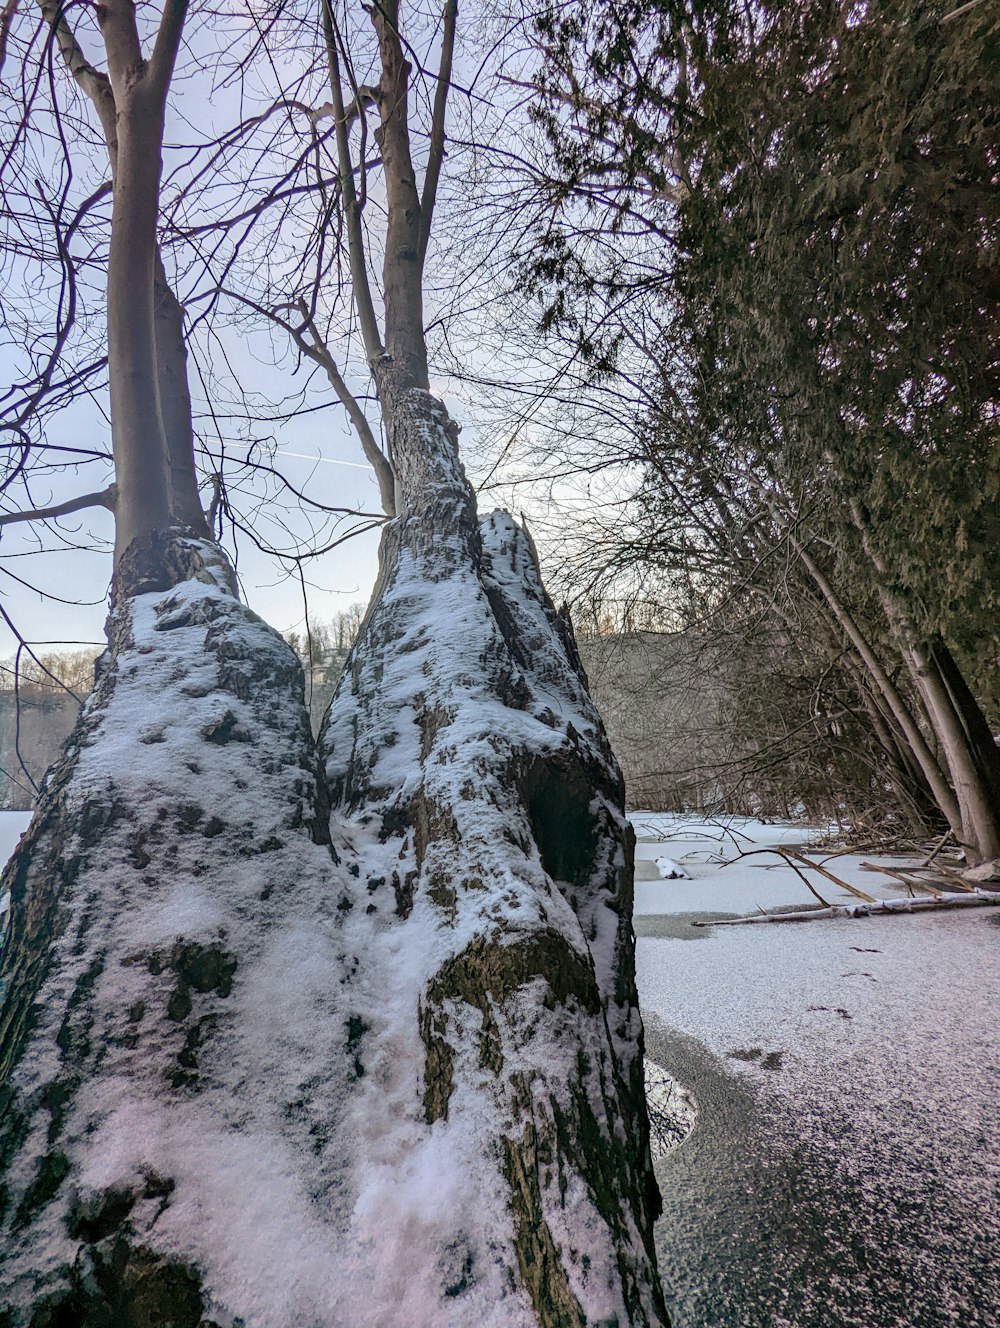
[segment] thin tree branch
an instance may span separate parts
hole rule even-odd
[[[348,252],[354,298],[366,354],[371,363],[385,352],[370,288],[360,206],[355,185],[349,138],[349,128],[344,105],[338,49],[338,34],[331,0],[321,0],[322,13],[335,126],[338,164],[348,241]]]
[[[289,328],[292,336],[301,352],[322,367],[339,399],[346,409],[357,434],[366,458],[374,469],[379,486],[382,505],[387,517],[396,516],[395,493],[395,476],[391,463],[382,450],[358,401],[350,391],[329,349],[317,329],[304,300],[299,300],[297,306],[305,327],[312,338],[312,343],[307,342],[298,329]]]
[[[941,18],[941,24],[947,23],[962,16],[982,3],[982,0],[967,0],[969,1]]]
[[[172,76],[181,41],[184,23],[188,6],[188,0],[165,0],[160,22],[148,68],[148,75],[153,92],[160,101],[164,98]]]
[[[112,483],[103,491],[80,496],[50,507],[18,512],[0,514],[0,527],[21,522],[52,519],[92,507],[101,507],[113,512],[116,500],[116,486]]]
[[[458,0],[446,0],[440,63],[436,88],[431,129],[429,154],[421,197],[421,214],[418,252],[421,266],[425,259],[431,231],[431,224],[445,151],[446,134],[445,130],[447,103],[450,86],[453,62]]]
[[[391,518],[396,515],[394,491],[395,479],[391,464],[379,444],[359,402],[348,387],[328,347],[319,332],[304,300],[300,299],[294,305],[303,322],[298,328],[274,309],[270,309],[226,287],[221,292],[265,317],[281,328],[290,336],[301,353],[323,369],[330,383],[347,412],[361,444],[364,455],[375,472],[379,486],[382,505],[386,515]],[[304,329],[313,338],[310,343],[303,334]]]
[[[39,6],[43,18],[50,28],[64,62],[76,82],[92,101],[97,111],[106,140],[114,158],[113,146],[117,139],[114,96],[108,75],[94,66],[87,58],[65,16],[63,0],[39,0]]]
[[[379,96],[379,88],[368,85],[359,85],[356,95],[346,106],[343,112],[344,121],[349,125],[360,115],[367,106],[376,104]],[[324,119],[337,116],[336,105],[331,101],[325,103],[309,112],[309,119],[314,126]]]

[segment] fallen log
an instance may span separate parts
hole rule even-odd
[[[1000,893],[978,889],[969,894],[943,893],[938,897],[926,899],[911,899],[907,898],[874,900],[870,903],[840,905],[783,913],[763,913],[740,918],[721,919],[714,921],[694,921],[691,925],[696,927],[717,926],[735,926],[748,924],[796,922],[842,917],[854,918],[894,913],[906,913],[979,906],[1000,905]]]

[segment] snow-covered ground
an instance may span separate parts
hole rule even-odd
[[[1000,908],[743,927],[694,927],[692,921],[816,903],[798,876],[776,856],[757,853],[735,861],[737,854],[777,844],[802,845],[812,837],[804,827],[732,820],[724,826],[687,818],[636,813],[639,994],[647,1026],[647,1054],[694,1093],[698,1123],[686,1142],[657,1165],[666,1208],[658,1230],[661,1264],[676,1328],[995,1328],[1000,1322],[1000,1264],[995,1256],[1000,1204],[1000,1142],[996,1128],[1000,1064],[995,1006],[1000,989]],[[879,898],[897,897],[906,887],[860,867],[872,855],[826,859],[833,874]],[[830,903],[848,902],[849,893],[810,871],[811,882]],[[678,864],[691,879],[659,880],[658,857]]]

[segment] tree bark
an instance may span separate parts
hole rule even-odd
[[[113,183],[113,208],[107,294],[108,347],[113,448],[116,474],[116,566],[134,540],[146,541],[176,520],[197,536],[209,533],[198,495],[181,307],[167,281],[157,240],[164,107],[186,13],[186,0],[165,0],[151,60],[143,59],[132,0],[113,0],[98,11],[110,73],[99,72],[87,59],[67,21],[64,6],[39,0],[42,17],[51,29],[67,68],[95,107],[107,148]],[[157,576],[152,566],[143,575]]]
[[[405,513],[385,529],[380,583],[321,734],[336,824],[345,817],[350,839],[370,845],[366,874],[348,885],[348,934],[359,972],[353,991],[358,1060],[365,1073],[352,1156],[377,1147],[386,1175],[359,1197],[352,1222],[353,1241],[363,1249],[375,1240],[373,1217],[405,1178],[438,1166],[443,1198],[431,1208],[413,1195],[401,1234],[384,1231],[367,1279],[378,1323],[402,1325],[387,1269],[404,1262],[416,1288],[407,1323],[486,1322],[518,1328],[554,1328],[614,1322],[636,1326],[666,1322],[651,1236],[660,1201],[651,1168],[642,1075],[642,1037],[633,972],[632,841],[624,819],[621,777],[590,699],[569,626],[544,595],[530,541],[505,513],[479,521],[445,407],[388,366],[379,381]]]
[[[183,309],[167,278],[158,245],[154,263],[154,325],[157,374],[157,401],[169,465],[171,508],[173,519],[197,536],[209,536],[209,531],[198,489],[191,403],[187,371],[187,355],[183,327]]]
[[[157,253],[156,236],[158,213],[162,114],[136,89],[129,94],[129,104],[119,108],[118,151],[108,275],[108,350],[110,369],[112,439],[119,496],[116,517],[116,562],[133,541],[167,529],[171,519],[169,466],[158,403],[154,284]]]
[[[408,88],[410,67],[405,57],[398,29],[399,15],[398,0],[388,0],[370,11],[378,38],[382,69],[379,103],[380,119],[379,142],[387,184],[387,214],[383,276],[385,311],[385,347],[398,369],[415,387],[427,389],[429,385],[427,355],[423,324],[423,257],[426,243],[422,236],[422,211],[410,149],[408,118]]]
[[[906,742],[918,762],[936,803],[957,835],[962,835],[962,818],[957,798],[909,710],[904,699],[889,677],[864,634],[837,595],[832,586],[801,541],[792,536],[792,544],[803,565],[822,595],[864,664],[906,738]]]

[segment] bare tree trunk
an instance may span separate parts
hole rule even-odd
[[[869,716],[879,744],[885,754],[889,778],[901,807],[908,808],[918,824],[926,828],[936,827],[936,822],[940,814],[919,764],[915,759],[891,711],[879,704],[879,699],[869,688],[867,678],[857,678],[856,683],[857,691]]]
[[[887,566],[874,545],[867,517],[858,499],[850,499],[852,517],[877,578],[877,592],[888,622],[897,639],[905,662],[926,709],[932,727],[942,747],[954,787],[961,818],[960,838],[976,861],[1000,858],[1000,758],[982,712],[940,636],[936,636],[927,649],[902,599],[886,585]],[[942,671],[942,665],[948,669],[947,677]]]
[[[146,539],[152,531],[165,532],[171,521],[170,475],[157,392],[158,367],[155,325],[154,277],[157,259],[157,231],[162,113],[136,90],[129,93],[129,104],[119,109],[118,150],[108,277],[108,352],[110,365],[112,438],[119,495],[116,514],[116,560],[136,540]]]
[[[334,809],[372,849],[368,873],[347,889],[350,947],[359,965],[351,996],[364,1082],[358,1113],[364,1135],[347,1152],[363,1154],[367,1137],[392,1161],[383,1184],[396,1186],[437,1159],[444,1196],[431,1208],[415,1199],[403,1234],[385,1233],[368,1281],[377,1323],[402,1325],[384,1269],[400,1260],[411,1270],[419,1308],[405,1322],[472,1322],[488,1306],[486,1322],[518,1328],[557,1328],[600,1323],[642,1325],[666,1322],[651,1240],[659,1199],[651,1169],[642,1076],[642,1037],[633,974],[631,837],[624,819],[622,781],[587,691],[568,621],[556,613],[543,591],[530,542],[505,513],[477,522],[474,499],[458,460],[454,428],[440,402],[418,387],[397,387],[385,369],[379,379],[405,511],[384,533],[381,581],[321,735]],[[355,1209],[356,1244],[365,1246],[377,1196]]]
[[[983,711],[967,682],[946,642],[938,635],[931,641],[930,652],[951,700],[952,706],[961,719],[977,760],[998,801],[1000,801],[1000,751]]]
[[[92,102],[101,125],[112,173],[113,207],[107,293],[108,347],[113,449],[115,462],[116,568],[130,545],[147,543],[176,521],[196,535],[208,533],[198,497],[181,309],[166,278],[157,240],[162,141],[166,98],[186,16],[186,0],[165,0],[151,57],[143,58],[133,0],[108,0],[98,13],[109,73],[100,72],[87,58],[69,25],[64,7],[51,0],[39,0],[39,7],[69,71]],[[157,580],[155,568],[133,557],[130,575]]]
[[[423,290],[422,203],[417,187],[410,149],[408,119],[408,82],[410,71],[399,35],[399,0],[387,0],[372,10],[382,64],[379,105],[381,123],[380,145],[387,182],[388,211],[383,269],[386,350],[396,363],[396,371],[419,388],[427,389],[429,384],[423,321]]]
[[[183,327],[183,309],[167,278],[160,253],[157,247],[154,275],[155,342],[157,365],[157,399],[169,465],[172,515],[177,522],[199,536],[207,536],[209,532],[198,490],[191,403],[187,371],[187,355]]]
[[[803,565],[814,582],[861,659],[899,726],[932,792],[935,801],[957,836],[961,836],[963,825],[958,800],[914,719],[904,699],[889,677],[864,634],[804,545],[793,535],[792,543]]]
[[[993,772],[977,755],[973,740],[933,655],[914,644],[903,644],[903,654],[908,668],[923,696],[942,746],[955,789],[961,816],[961,840],[975,861],[1000,858],[1000,786],[991,779]],[[984,729],[985,720],[969,694]]]

